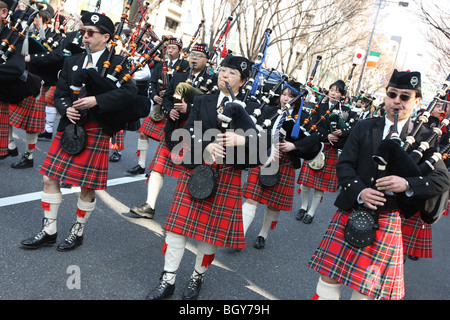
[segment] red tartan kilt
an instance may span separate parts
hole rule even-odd
[[[379,229],[376,233],[376,239],[372,244],[364,248],[357,248],[350,245],[344,238],[344,231],[350,212],[343,212],[338,210],[333,217],[318,247],[309,262],[309,267],[324,275],[329,277],[366,295],[379,299],[398,300],[403,298],[405,293],[404,280],[404,270],[401,225],[401,219],[398,211],[393,212],[381,211],[379,219]]]
[[[177,184],[164,228],[169,231],[202,241],[218,245],[218,246],[236,248],[245,248],[245,243],[242,218],[241,179],[241,170],[236,170],[229,166],[224,166],[228,169],[221,170],[219,174],[217,190],[215,194],[209,198],[204,200],[197,200],[192,197],[189,192],[187,183],[193,169],[185,169],[181,174]]]
[[[160,121],[156,122],[152,120],[150,116],[149,116],[144,119],[144,120],[140,128],[137,132],[141,132],[145,134],[154,140],[159,141],[163,139],[165,134],[164,129],[167,120],[164,116],[164,119]]]
[[[283,211],[291,211],[292,209],[294,195],[295,175],[295,170],[286,153],[280,160],[279,173],[279,179],[278,183],[271,187],[264,186],[260,183],[259,178],[260,167],[256,167],[249,170],[249,173],[243,187],[243,196],[248,199],[253,199],[259,203],[267,205]]]
[[[180,164],[176,164],[172,161],[170,149],[167,146],[163,139],[162,141],[160,141],[154,157],[148,169],[151,171],[154,171],[177,178],[179,178],[180,174],[186,168]],[[176,161],[180,161],[179,157]]]
[[[427,224],[422,221],[419,214],[415,214],[415,215],[407,219],[402,218],[402,228],[403,246],[404,254],[413,256],[421,258],[432,258],[432,233],[431,226]]]
[[[10,125],[28,132],[37,133],[44,131],[45,125],[45,107],[46,105],[45,94],[43,91],[38,100],[31,96],[25,99],[16,105],[10,104]]]
[[[84,125],[87,133],[87,147],[83,152],[77,155],[70,155],[63,151],[60,145],[60,140],[63,132],[57,132],[42,166],[40,173],[60,181],[89,189],[99,190],[103,190],[107,188],[108,161],[109,153],[109,136],[103,133],[102,129],[98,128],[98,124],[88,123]]]
[[[325,156],[325,163],[323,168],[319,170],[315,170],[309,167],[307,160],[304,160],[301,168],[297,183],[303,185],[327,192],[336,192],[338,185],[338,181],[336,173],[336,166],[338,159],[338,154],[335,148],[329,144],[324,144],[323,152]]]
[[[10,104],[6,103],[0,101],[0,157],[1,155],[5,155],[8,153],[9,133],[9,108]]]
[[[50,104],[54,105],[54,95],[56,88],[56,86],[53,86],[49,88],[49,89],[45,94],[45,101]]]

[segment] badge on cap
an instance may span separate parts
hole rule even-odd
[[[99,16],[97,15],[93,15],[91,16],[91,20],[95,25],[99,20]]]
[[[414,76],[413,76],[410,81],[411,84],[414,88],[418,85],[419,81],[418,77]]]
[[[247,63],[245,61],[241,63],[240,66],[242,71],[246,71],[248,66],[247,67]]]

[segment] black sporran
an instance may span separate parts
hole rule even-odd
[[[192,197],[199,200],[203,200],[214,195],[217,189],[218,170],[214,171],[212,167],[207,165],[199,165],[194,169],[188,182],[188,189]]]
[[[358,210],[354,210],[351,214],[346,224],[344,232],[345,240],[350,244],[355,247],[362,248],[367,246],[371,244],[375,239],[375,233],[379,228],[378,223],[377,214],[363,208],[359,208]]]
[[[259,174],[259,179],[262,185],[267,187],[271,187],[278,183],[279,179],[279,172],[277,172],[274,174],[262,174],[260,169]]]
[[[87,136],[86,132],[84,128],[76,124],[70,123],[65,128],[60,141],[61,147],[65,152],[72,155],[76,155],[84,151],[86,147],[87,143]]]

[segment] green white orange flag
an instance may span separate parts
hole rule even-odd
[[[375,52],[371,51],[368,56],[366,66],[369,67],[376,67],[378,61],[380,57],[381,53],[377,52]]]

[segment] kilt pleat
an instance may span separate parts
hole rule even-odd
[[[125,149],[124,142],[124,131],[123,130],[116,132],[110,139],[110,143],[109,145],[110,149],[115,150],[123,150]]]
[[[170,150],[167,146],[163,139],[159,143],[159,144],[154,157],[152,161],[149,166],[149,171],[154,171],[177,178],[178,178],[185,167],[180,164],[175,164],[172,160],[171,156],[172,154]],[[178,161],[182,160],[179,157],[177,160]]]
[[[241,177],[241,171],[228,166],[220,166],[228,168],[220,171],[219,175],[216,193],[208,199],[202,200],[195,199],[190,195],[187,183],[193,169],[185,169],[181,174],[177,184],[164,228],[169,231],[202,241],[224,247],[239,248],[245,248],[245,243],[242,218]]]
[[[149,116],[144,119],[144,120],[141,126],[137,132],[141,132],[145,134],[151,138],[152,139],[157,141],[161,141],[164,137],[165,134],[164,129],[167,120],[165,117],[163,120],[156,122],[152,120],[150,116]]]
[[[46,100],[45,93],[46,87],[43,87],[40,95],[37,99],[31,96],[26,98],[16,105],[10,105],[10,125],[28,132],[39,133],[44,131],[45,125],[45,115]]]
[[[261,184],[259,177],[260,167],[257,167],[250,169],[246,180],[243,186],[243,197],[257,201],[259,203],[267,205],[283,211],[291,211],[293,204],[295,180],[295,170],[287,154],[285,154],[280,158],[279,171],[279,180],[274,186],[268,187]]]
[[[343,212],[338,210],[333,217],[318,247],[309,262],[309,266],[320,273],[348,286],[366,295],[372,296],[376,299],[398,300],[403,298],[405,293],[404,282],[404,271],[401,226],[401,219],[398,212],[381,211],[379,218],[379,229],[376,233],[376,239],[372,244],[364,248],[357,248],[350,245],[344,238],[344,231],[350,212]]]
[[[0,101],[0,157],[1,155],[5,155],[8,153],[9,125],[9,106],[10,104],[3,102]]]
[[[431,226],[427,224],[422,221],[419,214],[417,214],[407,219],[402,218],[402,228],[403,246],[404,254],[409,255],[415,256],[421,258],[433,258],[432,249],[432,233]]]
[[[338,185],[338,181],[336,173],[336,166],[338,159],[338,153],[334,147],[329,144],[324,144],[323,152],[325,156],[325,164],[323,168],[319,170],[315,170],[309,167],[307,160],[304,160],[296,183],[303,185],[319,190],[327,192],[336,192]]]
[[[84,125],[87,135],[87,147],[83,152],[77,155],[71,155],[62,150],[60,143],[63,132],[57,132],[39,173],[63,182],[89,189],[100,190],[106,189],[107,185],[109,147],[109,136],[103,133],[102,128],[98,128],[98,124],[88,123]]]

